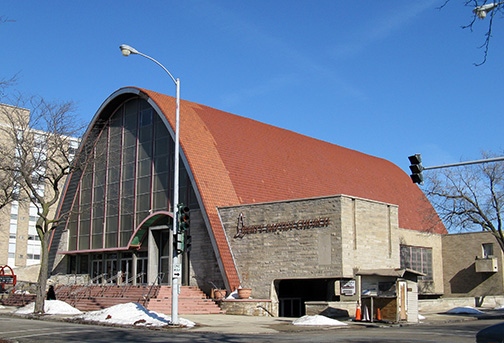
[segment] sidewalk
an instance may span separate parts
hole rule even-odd
[[[216,314],[208,314],[204,315],[180,315],[180,317],[194,322],[197,325],[191,328],[174,329],[177,330],[186,330],[189,332],[202,332],[226,334],[263,334],[285,332],[298,332],[330,330],[363,329],[367,327],[391,326],[402,325],[397,323],[390,324],[382,323],[343,321],[349,325],[343,326],[301,326],[293,325],[292,321],[297,318],[275,317],[262,317],[235,315]],[[424,314],[425,319],[421,320],[419,324],[401,324],[404,325],[421,325],[436,324],[474,320],[479,317],[476,315],[456,315],[433,313],[428,314]],[[50,320],[59,320],[72,316],[64,315],[49,315],[43,319]],[[17,307],[5,307],[0,309],[0,314],[9,314],[15,311]],[[485,316],[489,316],[493,313],[485,313]]]
[[[276,333],[284,331],[290,331],[289,327],[296,328],[292,323],[293,318],[263,317],[219,314],[210,314],[208,315],[179,315],[183,318],[190,320],[196,324],[196,326],[187,330],[194,332],[207,332],[233,334],[255,334]]]
[[[291,323],[296,318],[274,317],[260,317],[217,314],[211,314],[209,315],[180,315],[184,318],[195,322],[196,326],[187,330],[197,332],[205,332],[235,334],[260,334],[284,332],[311,331],[349,329],[360,329],[372,326],[376,327],[402,325],[398,323],[378,323],[362,322],[344,321],[348,326],[296,326]],[[470,315],[456,315],[432,313],[424,315],[425,319],[421,320],[418,324],[401,324],[404,325],[423,325],[465,321],[475,320],[478,316]]]

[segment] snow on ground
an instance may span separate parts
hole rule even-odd
[[[337,320],[326,317],[322,315],[314,315],[312,316],[306,315],[302,317],[297,319],[292,322],[293,325],[308,326],[343,326],[348,325],[348,324],[341,322]]]
[[[171,320],[171,316],[148,310],[143,306],[137,303],[129,303],[116,305],[99,311],[82,312],[63,301],[57,300],[45,300],[44,305],[45,314],[56,315],[75,315],[73,318],[85,321],[110,324],[123,325],[152,326],[162,326],[170,324]],[[35,303],[33,302],[15,311],[14,314],[30,314],[34,312]],[[196,326],[193,322],[179,317],[179,323],[184,326],[189,327]]]
[[[465,307],[457,307],[450,310],[445,313],[454,314],[482,314],[483,312],[473,307],[467,306]]]
[[[58,300],[44,300],[44,312],[47,314],[59,314],[68,315],[81,314],[81,311],[73,307],[65,302]],[[20,308],[13,313],[17,314],[30,314],[34,312],[35,303],[33,302]]]
[[[102,310],[89,312],[83,314],[75,317],[74,318],[86,321],[112,324],[127,325],[150,326],[162,326],[170,324],[171,320],[171,316],[148,310],[143,306],[137,303],[128,303],[124,304],[119,304]],[[181,318],[179,318],[179,323],[184,326],[188,327],[192,327],[196,324],[191,321]]]

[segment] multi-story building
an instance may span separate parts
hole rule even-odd
[[[13,201],[6,205],[0,213],[0,234],[2,238],[0,241],[0,265],[8,265],[19,272],[20,268],[35,266],[27,277],[32,280],[36,280],[37,271],[37,267],[40,263],[40,240],[36,228],[36,223],[38,219],[37,207],[35,202],[27,197],[21,196],[13,197]],[[4,104],[0,104],[0,124],[5,128],[13,125],[8,123],[7,116],[15,114],[17,118],[22,117],[28,122],[30,118],[30,110]],[[32,149],[33,156],[40,156],[46,153],[44,144],[40,144],[45,138],[46,134],[42,131],[36,130],[31,130],[34,134],[34,143]],[[6,136],[9,129],[5,131],[0,129],[0,140],[3,145],[11,145],[15,144]],[[68,148],[70,153],[75,152],[80,141],[76,138],[69,138],[69,144]],[[41,183],[36,184],[37,192],[44,194],[46,185]],[[18,152],[12,148],[13,156],[2,157],[15,163],[15,156]],[[37,172],[44,172],[42,166]],[[17,195],[19,195],[19,189],[16,189]],[[64,182],[60,183],[63,187]]]

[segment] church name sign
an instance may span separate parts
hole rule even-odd
[[[322,218],[293,221],[274,223],[246,226],[244,224],[244,217],[242,213],[239,214],[238,221],[237,230],[234,238],[241,238],[247,234],[266,233],[282,231],[303,230],[321,227],[325,227],[329,226],[329,217]]]

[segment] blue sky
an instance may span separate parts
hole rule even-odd
[[[19,73],[20,79],[15,89],[27,94],[37,94],[54,101],[74,100],[77,104],[79,114],[87,123],[105,99],[117,89],[126,86],[137,86],[175,96],[175,85],[157,65],[139,56],[122,57],[118,46],[125,43],[158,60],[176,77],[180,78],[182,98],[280,127],[389,160],[408,171],[407,155],[422,152],[424,166],[430,166],[480,158],[480,151],[503,152],[504,58],[504,18],[499,14],[495,21],[488,62],[477,68],[472,63],[481,62],[484,52],[478,48],[484,41],[488,20],[477,21],[473,31],[460,29],[472,19],[471,8],[465,7],[462,0],[451,0],[443,10],[437,9],[445,0],[400,1],[396,0],[326,1],[272,0],[160,1],[35,1],[3,0],[0,15],[14,21],[1,24],[0,78]]]

